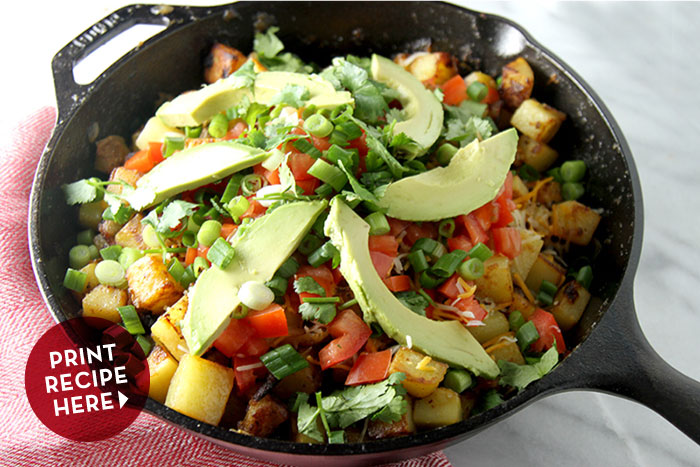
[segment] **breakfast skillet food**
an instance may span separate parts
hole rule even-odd
[[[109,180],[85,179],[63,187],[69,204],[80,204],[80,221],[86,228],[72,250],[64,284],[82,301],[83,316],[101,317],[124,325],[149,353],[150,396],[193,418],[255,435],[309,442],[350,442],[404,435],[453,423],[493,407],[551,370],[567,350],[562,332],[575,326],[588,301],[592,270],[581,258],[568,256],[569,245],[588,245],[601,215],[577,201],[584,193],[585,163],[571,160],[557,166],[558,150],[547,145],[566,116],[532,97],[533,72],[522,57],[505,64],[498,79],[477,71],[466,74],[452,56],[438,51],[387,57],[338,57],[322,69],[285,51],[273,28],[256,36],[254,52],[248,56],[223,44],[214,44],[205,73],[206,86],[165,102],[135,138],[133,154],[118,135],[98,142],[96,168],[110,174]]]

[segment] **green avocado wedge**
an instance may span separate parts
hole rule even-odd
[[[434,358],[459,368],[464,368],[477,375],[492,379],[497,377],[500,371],[497,365],[473,336],[464,326],[456,321],[434,321],[419,315],[406,307],[390,292],[377,273],[370,257],[368,245],[369,225],[350,208],[336,197],[331,203],[330,213],[325,223],[325,233],[330,237],[333,245],[341,251],[340,271],[350,286],[363,312],[365,322],[377,322],[387,335],[403,345],[407,345],[409,337],[413,347]]]
[[[371,73],[374,80],[383,83],[399,92],[401,102],[406,119],[396,123],[393,129],[393,135],[404,133],[418,143],[419,147],[410,149],[408,156],[413,157],[421,155],[439,138],[442,129],[444,113],[442,106],[435,95],[430,91],[414,76],[399,65],[384,57],[374,54],[371,59]]]
[[[193,147],[177,152],[160,163],[138,180],[136,190],[126,198],[134,209],[139,210],[152,206],[176,194],[218,181],[227,176],[262,162],[269,154],[257,148],[233,142],[223,141]]]
[[[280,206],[269,213],[256,219],[240,236],[236,235],[231,243],[234,248],[235,255],[231,263],[223,270],[214,265],[200,275],[190,293],[188,311],[183,321],[182,332],[190,352],[194,355],[202,355],[228,326],[234,312],[239,305],[238,292],[241,285],[249,281],[265,282],[271,279],[274,274],[296,249],[319,215],[328,204],[324,201],[299,201]]]
[[[518,139],[517,131],[511,128],[480,142],[476,140],[459,150],[452,158],[448,166],[435,168],[417,175],[404,178],[389,184],[380,199],[379,206],[386,209],[387,215],[398,219],[414,221],[433,221],[468,213],[494,199],[504,182],[511,165],[514,161]]]

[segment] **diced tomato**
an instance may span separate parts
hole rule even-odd
[[[404,243],[410,246],[414,244],[417,239],[422,238],[429,238],[436,239],[438,231],[436,224],[431,222],[424,222],[419,225],[415,223],[411,223],[406,229],[406,234],[404,238]]]
[[[390,226],[390,234],[395,237],[399,237],[397,236],[409,227],[410,222],[389,217],[387,217],[388,222]]]
[[[148,150],[143,150],[137,152],[130,157],[124,164],[125,169],[135,170],[141,173],[146,173],[150,171],[156,164],[150,159]]]
[[[462,251],[469,252],[473,247],[473,245],[467,237],[463,235],[458,235],[447,239],[447,244],[449,251],[453,251],[457,249],[464,250]]]
[[[311,137],[312,141],[312,144],[320,151],[324,151],[330,148],[331,144],[328,137],[324,137],[322,138],[313,136]]]
[[[498,211],[498,217],[497,221],[492,224],[492,228],[505,227],[513,221],[513,216],[511,212],[515,207],[514,203],[509,199],[501,198],[499,197],[493,204],[497,205]]]
[[[512,259],[519,255],[521,250],[521,237],[519,232],[516,228],[503,227],[501,228],[496,228],[492,229],[493,241],[495,250],[511,259]]]
[[[314,195],[315,191],[320,185],[320,180],[314,178],[306,180],[296,180],[296,184],[300,187],[305,195]]]
[[[278,168],[273,171],[266,170],[264,174],[264,176],[270,184],[275,185],[280,183],[279,168]]]
[[[322,370],[324,370],[346,360],[351,357],[362,348],[372,333],[368,325],[354,312],[350,308],[340,312],[333,321],[329,324],[328,329],[329,334],[336,338],[319,351],[319,359]]]
[[[473,314],[473,318],[467,318],[470,320],[482,321],[487,316],[487,312],[484,309],[473,296],[468,297],[460,299],[454,306],[458,308],[463,311],[469,312]],[[478,325],[477,323],[471,324],[471,322],[468,326],[474,325]]]
[[[382,278],[386,278],[390,273],[393,268],[394,264],[394,257],[385,254],[377,251],[370,251],[370,256],[374,266],[381,279]]]
[[[197,246],[197,255],[198,257],[202,257],[206,259],[209,249],[210,248],[201,244]]]
[[[256,200],[249,200],[250,204],[246,212],[239,217],[244,218],[256,218],[262,216],[266,212],[267,208],[265,207]]]
[[[498,198],[504,197],[506,199],[512,199],[513,191],[513,173],[508,170],[504,184],[498,194]]]
[[[361,353],[349,373],[344,385],[351,386],[378,382],[383,380],[387,377],[390,364],[391,364],[391,350],[388,349],[380,352],[368,353]]]
[[[299,268],[295,276],[295,280],[302,277],[312,277],[320,286],[324,288],[326,292],[326,296],[330,297],[335,295],[336,283],[334,276],[330,269],[323,265],[315,268],[308,265],[304,265]]]
[[[312,175],[308,174],[309,168],[315,163],[315,159],[311,156],[307,154],[298,152],[292,152],[289,157],[288,162],[288,166],[291,170],[296,181],[315,179]]]
[[[238,351],[238,353],[247,356],[259,356],[265,354],[269,349],[269,345],[266,340],[256,335],[247,340],[243,345]]]
[[[479,222],[472,212],[471,214],[465,215],[461,215],[456,218],[457,222],[459,222],[463,225],[467,232],[473,244],[482,243],[486,243],[489,238],[485,230],[481,226]]]
[[[445,104],[454,106],[458,105],[463,101],[467,99],[467,87],[463,78],[459,75],[455,75],[441,86],[444,95],[442,100]]]
[[[488,89],[488,93],[486,97],[481,101],[482,103],[491,104],[499,100],[500,98],[498,91],[496,89],[489,86]]]
[[[248,314],[244,319],[247,322],[256,330],[258,336],[264,338],[279,337],[288,335],[288,329],[286,317],[284,310],[279,304],[273,303],[263,310],[250,310]]]
[[[229,129],[226,134],[223,138],[225,140],[237,139],[248,129],[248,125],[241,120],[231,120],[229,123]]]
[[[390,256],[394,256],[394,257],[398,255],[398,243],[396,239],[393,235],[370,235],[369,238],[369,250],[371,251],[380,252]]]
[[[437,290],[442,294],[451,299],[457,298],[461,294],[457,286],[459,276],[457,274],[453,274],[450,278],[441,285]]]
[[[394,276],[391,276],[382,280],[387,286],[391,292],[401,292],[411,290],[412,286],[411,280],[408,275],[398,275]]]
[[[545,310],[538,308],[532,315],[529,320],[533,322],[536,328],[540,338],[531,345],[531,349],[536,352],[542,352],[550,348],[555,341],[559,353],[565,352],[566,348],[562,333],[553,315]]]
[[[499,209],[498,205],[492,202],[490,202],[473,211],[472,213],[479,223],[480,227],[485,231],[489,230],[494,222],[498,221]]]
[[[223,223],[221,228],[220,235],[222,237],[225,239],[229,237],[232,233],[236,231],[238,227],[239,226],[233,223],[226,222],[224,223]]]
[[[234,356],[239,351],[243,345],[255,335],[255,330],[250,324],[243,320],[237,319],[232,319],[228,326],[220,336],[214,341],[213,346],[229,358]]]
[[[149,147],[148,152],[150,160],[155,164],[161,163],[164,159],[162,153],[162,149],[163,143],[159,142],[149,142],[148,145]]]
[[[368,148],[366,142],[366,136],[363,130],[362,136],[352,140],[348,141],[347,149],[353,149],[353,148],[358,150],[358,155],[361,157],[365,157],[368,152]]]
[[[257,377],[265,375],[267,371],[266,369],[258,357],[242,357],[236,356],[234,359],[235,381],[240,392],[244,392],[253,386]]]
[[[186,266],[192,265],[194,261],[197,256],[198,256],[198,252],[197,248],[188,247],[186,253],[185,262]]]

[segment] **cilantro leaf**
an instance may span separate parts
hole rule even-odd
[[[531,383],[539,379],[551,371],[558,362],[558,352],[555,345],[548,349],[539,360],[531,364],[525,365],[521,365],[503,360],[498,360],[498,365],[501,371],[501,376],[499,380],[499,385],[505,385],[512,386],[520,390],[524,389]]]
[[[302,107],[304,101],[308,101],[310,93],[308,89],[304,86],[292,84],[287,84],[281,91],[272,97],[270,104],[276,105],[277,104],[285,104],[297,108]]]
[[[234,88],[252,88],[254,85],[256,77],[256,73],[254,67],[254,63],[252,60],[248,60],[237,70],[233,73],[231,75],[229,78],[232,83]]]
[[[198,205],[180,200],[175,200],[168,204],[164,209],[156,229],[159,233],[170,233],[172,229],[176,228],[184,217],[189,216],[194,212]]]
[[[323,442],[323,437],[317,423],[317,419],[320,413],[320,409],[316,407],[312,407],[308,402],[308,394],[302,393],[304,398],[303,398],[299,406],[297,421],[297,426],[299,433],[303,434],[319,442]]]
[[[387,423],[391,423],[399,421],[403,415],[407,410],[407,400],[401,395],[397,395],[382,409],[371,417],[372,420],[378,420]]]
[[[473,410],[474,415],[484,412],[493,408],[503,403],[504,401],[500,394],[494,389],[492,389],[483,394],[483,395],[478,401]]]
[[[447,129],[445,133],[445,139],[452,141],[459,142],[462,147],[466,145],[475,139],[483,140],[491,136],[494,130],[490,120],[484,119],[477,117],[470,117],[465,124],[459,121],[453,120],[447,123]]]
[[[304,320],[310,321],[315,320],[323,324],[328,324],[336,317],[336,303],[301,303],[299,310]]]
[[[425,317],[426,313],[425,309],[430,305],[430,304],[426,298],[414,291],[407,291],[403,292],[399,292],[394,294],[400,302],[405,306],[414,312]]]
[[[345,166],[342,160],[338,160],[338,164],[343,171],[346,175],[354,193],[362,200],[371,203],[378,204],[379,202],[376,196],[361,184],[354,176]]]
[[[295,280],[293,286],[296,293],[310,293],[325,297],[326,295],[325,289],[312,277],[308,276],[304,276],[299,278]]]
[[[360,119],[353,118],[352,120],[360,126],[365,131],[366,139],[366,144],[368,148],[368,160],[378,157],[385,162],[394,178],[401,178],[406,170],[396,158],[391,154],[380,140],[382,133],[373,127],[364,123]]]
[[[98,188],[92,184],[86,178],[72,183],[63,185],[62,188],[63,189],[67,204],[71,205],[88,203],[93,201],[96,199],[98,192]]]
[[[284,45],[281,40],[274,34],[279,31],[279,27],[273,26],[267,29],[265,33],[255,33],[253,49],[261,58],[273,58],[284,49]]]
[[[361,120],[369,122],[375,122],[388,110],[388,106],[379,89],[369,80],[352,93],[355,102],[355,115]]]
[[[355,115],[360,119],[365,121],[374,122],[388,110],[388,106],[382,94],[379,84],[370,79],[367,70],[343,58],[338,57],[332,61],[332,65],[323,72],[322,76],[330,81],[338,89],[346,88],[351,92],[355,101]]]
[[[134,211],[132,208],[122,203],[122,199],[121,196],[111,193],[105,192],[103,199],[108,203],[108,207],[103,211],[103,219],[112,220],[120,224],[125,224],[130,218]]]

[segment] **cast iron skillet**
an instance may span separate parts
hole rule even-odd
[[[568,119],[552,144],[568,157],[585,160],[591,174],[585,204],[606,209],[597,234],[597,248],[586,248],[577,253],[594,257],[593,297],[578,327],[565,337],[574,351],[552,372],[500,406],[457,424],[401,438],[346,445],[308,445],[246,436],[193,420],[149,399],[146,409],[159,417],[244,454],[278,462],[309,465],[325,463],[328,455],[346,463],[388,462],[424,454],[463,440],[546,395],[573,389],[590,389],[616,394],[643,403],[660,413],[695,441],[700,442],[700,384],[669,367],[650,347],[639,327],[633,307],[633,278],[640,254],[643,227],[641,190],[631,153],[621,131],[600,99],[576,73],[511,21],[442,3],[323,3],[245,2],[208,8],[173,7],[165,10],[142,5],[126,6],[103,19],[63,48],[52,61],[59,112],[56,129],[39,163],[32,191],[29,230],[31,254],[36,277],[50,311],[58,322],[76,315],[80,307],[61,287],[69,250],[78,228],[74,209],[65,205],[60,185],[91,175],[95,139],[116,133],[128,138],[155,110],[160,91],[174,95],[201,85],[203,60],[214,40],[223,41],[243,51],[251,51],[254,28],[276,23],[287,49],[324,66],[333,55],[380,53],[389,56],[397,52],[418,49],[431,39],[435,50],[445,50],[496,76],[505,62],[522,54],[535,69],[535,97],[567,113]],[[163,24],[168,28],[124,56],[87,87],[75,84],[71,70],[78,60],[125,29],[136,24]]]

